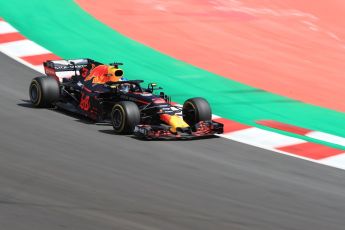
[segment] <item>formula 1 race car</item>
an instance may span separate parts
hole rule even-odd
[[[29,90],[30,100],[35,107],[55,107],[85,116],[95,121],[111,122],[116,134],[133,134],[139,138],[148,139],[192,138],[223,133],[223,124],[211,120],[211,109],[208,102],[204,99],[200,97],[193,98],[186,100],[183,106],[173,105],[171,98],[163,92],[155,95],[153,91],[163,89],[154,83],[149,83],[146,89],[141,87],[142,80],[127,80],[123,78],[123,70],[118,67],[123,63],[113,63],[106,65],[91,59],[76,59],[70,60],[47,61],[43,63],[46,76],[37,77],[32,80]],[[62,77],[58,75],[61,73],[71,73],[69,77]]]

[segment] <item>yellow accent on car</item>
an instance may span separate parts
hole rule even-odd
[[[172,115],[169,120],[169,125],[171,126],[170,130],[171,132],[176,133],[176,129],[179,128],[186,128],[190,126],[185,122],[181,116],[176,115]]]

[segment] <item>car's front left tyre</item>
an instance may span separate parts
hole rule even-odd
[[[140,124],[140,112],[138,107],[134,102],[128,101],[121,101],[114,105],[111,112],[111,119],[112,123],[115,133],[120,134],[132,134],[136,125]]]

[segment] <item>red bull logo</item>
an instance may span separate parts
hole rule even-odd
[[[99,65],[92,69],[90,73],[85,79],[85,81],[91,80],[92,78],[92,83],[98,84],[102,84],[107,82],[110,81],[115,82],[120,80],[123,75],[123,70],[117,68],[113,66],[103,65]]]

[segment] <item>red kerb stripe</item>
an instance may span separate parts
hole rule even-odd
[[[345,150],[341,150],[318,144],[309,142],[305,143],[304,143],[288,146],[277,148],[279,150],[303,157],[310,158],[315,160],[319,160],[328,157],[344,153],[345,151]]]
[[[224,124],[224,133],[232,132],[241,130],[249,128],[251,128],[251,127],[234,121],[223,118],[216,118],[218,119],[214,119],[214,121],[219,122]]]
[[[292,125],[287,124],[272,120],[259,120],[261,121],[256,121],[256,123],[261,125],[284,131],[292,133],[301,135],[305,135],[310,132],[313,131],[308,129],[307,129]]]
[[[45,61],[50,60],[60,60],[61,58],[51,53],[47,53],[49,54],[44,54],[29,56],[22,57],[20,58],[32,64],[33,65],[37,65],[41,64]]]
[[[12,32],[14,33],[10,33],[0,34],[0,43],[13,42],[11,41],[25,40],[26,38],[24,36],[17,32]]]

